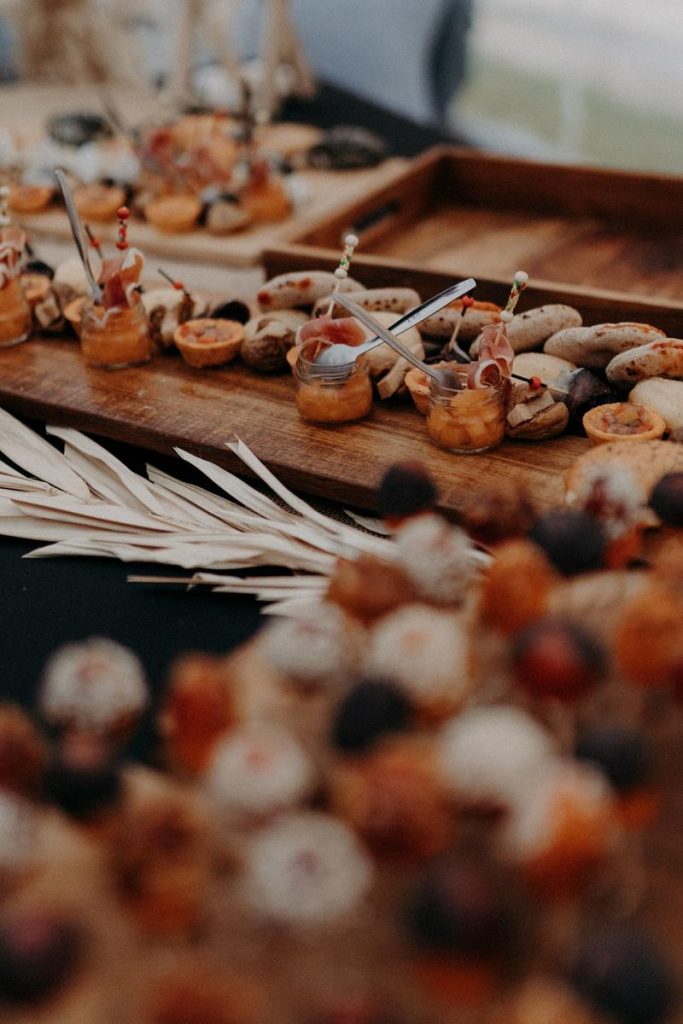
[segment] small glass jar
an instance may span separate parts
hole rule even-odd
[[[30,336],[32,327],[32,315],[30,306],[26,298],[20,278],[12,278],[0,291],[0,348],[10,347],[26,340]]]
[[[135,302],[130,306],[113,307],[108,310],[88,300],[82,307],[80,334],[81,350],[87,365],[117,369],[144,363],[151,359],[153,350],[150,330],[144,307],[141,302]]]
[[[372,408],[373,400],[368,361],[362,356],[353,363],[328,367],[320,366],[316,361],[322,351],[334,344],[327,340],[310,339],[299,348],[294,371],[297,386],[296,403],[301,417],[308,422],[325,425],[332,425],[357,421],[368,415]]]
[[[462,454],[473,454],[486,451],[500,444],[505,437],[507,390],[504,382],[500,385],[475,388],[467,388],[467,367],[454,367],[452,372],[453,382],[451,386],[431,378],[430,385],[429,407],[427,414],[427,431],[432,440],[441,447],[452,452]]]

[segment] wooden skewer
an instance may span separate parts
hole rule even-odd
[[[160,275],[175,289],[183,292],[184,296],[188,299],[192,297],[182,281],[173,278],[161,268],[157,268]]]
[[[84,228],[90,244],[97,254],[101,261],[104,259],[100,240],[92,232],[88,224],[84,224]]]

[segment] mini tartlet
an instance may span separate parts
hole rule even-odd
[[[9,199],[10,208],[16,213],[23,214],[34,214],[44,211],[50,204],[54,195],[54,187],[47,185],[31,185],[22,184],[12,187]]]
[[[231,361],[238,353],[244,337],[244,326],[236,321],[205,318],[188,320],[174,331],[174,341],[186,363],[195,368],[218,366]]]
[[[586,433],[595,445],[614,441],[643,441],[660,439],[666,431],[666,423],[661,415],[648,407],[628,402],[618,402],[594,407],[584,414],[582,422]]]
[[[126,196],[124,189],[118,186],[109,186],[98,184],[82,185],[74,191],[74,201],[79,214],[83,219],[98,222],[105,222],[114,221],[118,210],[125,204]]]
[[[173,234],[186,232],[192,230],[196,225],[201,213],[202,207],[201,201],[195,196],[190,194],[178,194],[161,197],[153,200],[144,207],[145,219],[160,231]]]

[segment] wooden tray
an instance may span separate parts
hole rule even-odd
[[[393,178],[404,163],[402,159],[394,158],[375,168],[344,172],[305,170],[296,173],[308,191],[308,197],[299,210],[281,222],[261,225],[224,237],[214,236],[202,229],[180,234],[165,234],[144,221],[133,220],[131,224],[131,239],[149,256],[234,266],[251,266],[257,263],[265,247],[287,241],[321,217],[333,216],[340,207],[344,207]],[[71,240],[71,234],[66,214],[60,207],[53,207],[41,214],[22,216],[21,220],[35,238]],[[93,226],[103,241],[113,243],[116,239],[116,223]]]
[[[586,290],[601,289],[676,302],[683,298],[683,177],[666,176],[547,164],[499,157],[454,147],[439,147],[429,151],[389,183],[297,235],[294,243],[317,251],[337,249],[342,235],[351,228],[361,237],[354,266],[379,263],[396,268],[421,268],[509,282],[516,269],[525,269],[539,285],[548,288],[570,285]]]

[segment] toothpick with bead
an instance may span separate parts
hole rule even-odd
[[[157,268],[159,274],[175,289],[183,292],[184,296],[189,299],[191,296],[182,281],[175,279],[161,268]]]
[[[506,305],[500,315],[500,326],[497,338],[501,337],[506,325],[512,322],[514,311],[522,291],[526,288],[528,281],[528,274],[523,271],[517,271],[514,276],[512,287]]]
[[[0,187],[0,228],[9,227],[11,223],[9,211],[9,203],[10,189],[7,185]]]
[[[123,206],[117,210],[118,226],[118,233],[116,247],[121,251],[127,250],[129,246],[128,239],[128,221],[130,217],[130,211],[127,207]]]
[[[334,308],[336,294],[340,291],[341,282],[348,277],[348,273],[356,246],[360,243],[357,236],[353,234],[348,234],[344,240],[344,249],[338,266],[334,272],[336,280],[325,316],[331,316]]]
[[[446,351],[468,358],[467,355],[459,345],[457,341],[463,322],[464,318],[468,311],[473,305],[475,300],[471,296],[465,295],[461,301],[461,310],[460,315],[457,319],[452,333],[446,347]]]
[[[496,340],[500,339],[506,325],[512,321],[514,314],[514,310],[519,300],[522,291],[526,288],[528,281],[528,274],[523,271],[517,271],[514,276],[512,287],[505,306],[500,315],[500,324]],[[536,375],[529,377],[514,373],[510,373],[512,378],[528,384],[532,391],[537,391],[548,388],[556,392],[567,394],[566,390],[555,385],[549,385]]]
[[[84,227],[89,243],[102,262],[104,258],[100,239],[94,235],[89,226],[85,223]]]

